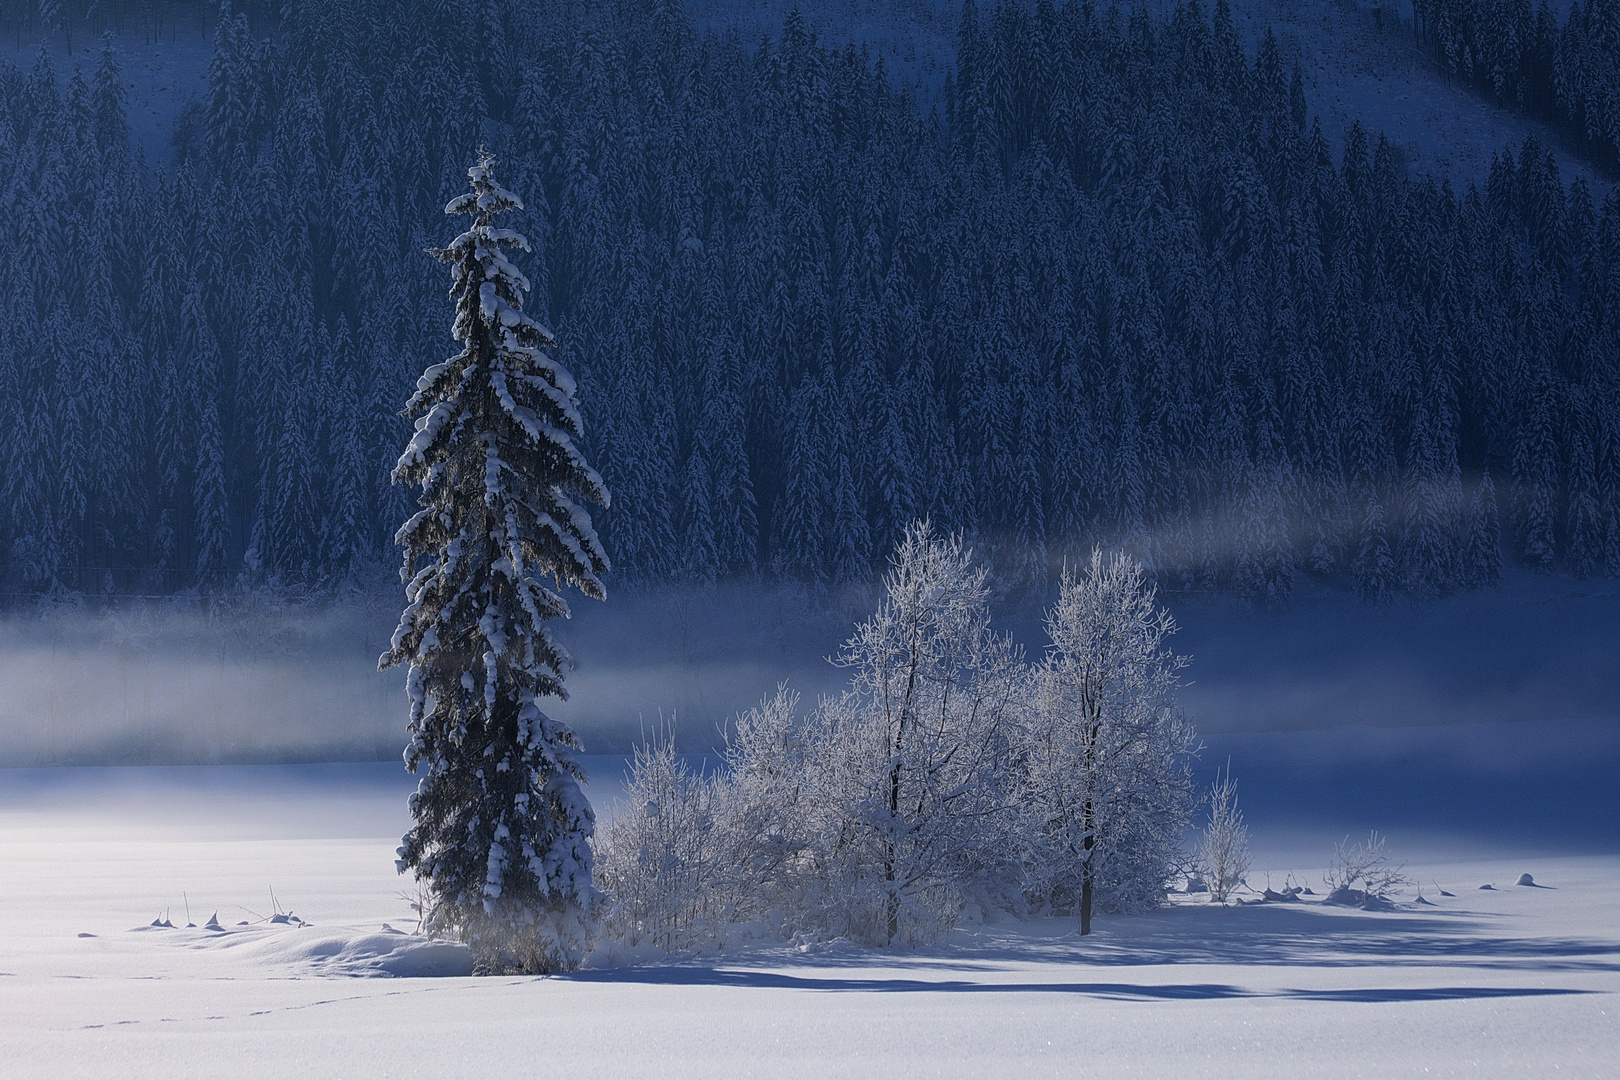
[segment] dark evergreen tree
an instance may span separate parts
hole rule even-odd
[[[1386,530],[1383,509],[1375,495],[1367,499],[1353,571],[1357,593],[1366,601],[1378,604],[1388,603],[1393,596],[1396,585],[1396,567]]]
[[[1494,486],[1488,469],[1482,477],[1470,510],[1464,557],[1464,584],[1471,589],[1486,588],[1500,581],[1502,565],[1499,514]]]
[[[406,409],[417,416],[416,431],[394,472],[395,480],[421,486],[421,508],[399,529],[408,601],[383,667],[409,663],[410,731],[407,766],[425,774],[410,804],[415,823],[400,849],[399,868],[414,871],[432,894],[430,928],[468,940],[479,972],[550,972],[575,967],[588,946],[596,901],[590,847],[595,815],[580,788],[579,743],[571,729],[542,712],[539,699],[561,695],[569,657],[545,624],[569,610],[545,577],[601,600],[608,561],[582,501],[608,505],[608,491],[575,445],[584,436],[572,376],[546,353],[555,343],[549,331],[521,310],[530,283],[501,249],[529,250],[522,235],[494,223],[496,216],[524,205],[493,178],[494,158],[484,153],[468,172],[472,191],[449,202],[446,213],[472,215],[472,225],[436,255],[451,265],[456,313],[452,335],[465,346],[456,356],[426,368]]]

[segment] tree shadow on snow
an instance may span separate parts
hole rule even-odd
[[[1267,905],[1238,908],[1176,908],[1140,916],[1104,919],[1095,934],[1083,939],[1054,920],[1041,924],[988,928],[959,936],[947,949],[909,954],[869,954],[806,958],[817,966],[870,965],[877,955],[889,966],[978,966],[1036,962],[1112,967],[1202,965],[1349,967],[1418,967],[1442,963],[1484,969],[1609,972],[1620,971],[1620,940],[1566,937],[1519,937],[1490,933],[1490,914],[1462,913],[1371,912],[1333,908],[1317,904]]]
[[[840,977],[730,968],[721,969],[676,965],[578,973],[562,977],[574,982],[724,987],[743,989],[780,989],[821,992],[910,993],[1050,993],[1071,994],[1110,1000],[1147,1001],[1245,999],[1285,999],[1309,1001],[1387,1003],[1575,995],[1596,992],[1577,988],[1449,986],[1445,987],[1257,990],[1225,984],[1140,984],[1109,982],[1013,982],[1005,983],[951,980]]]
[[[1067,923],[1055,920],[987,927],[955,935],[948,944],[914,951],[881,951],[852,948],[806,955],[747,951],[709,962],[726,964],[724,972],[687,963],[583,973],[575,978],[638,981],[712,980],[715,985],[744,985],[749,977],[802,979],[826,989],[886,989],[885,980],[849,977],[847,987],[821,974],[828,970],[869,971],[875,968],[928,972],[928,978],[890,980],[893,989],[1041,989],[1104,993],[1114,984],[988,984],[978,981],[989,974],[1034,964],[1114,968],[1225,965],[1241,967],[1389,968],[1446,967],[1527,972],[1620,972],[1620,941],[1572,937],[1516,937],[1493,932],[1491,914],[1467,912],[1372,912],[1332,908],[1317,904],[1271,904],[1234,908],[1175,908],[1145,915],[1104,919],[1095,934],[1081,939]],[[1328,1000],[1433,1000],[1433,995],[1522,996],[1545,990],[1450,989],[1290,991],[1296,997]],[[1135,996],[1248,996],[1248,990],[1190,985],[1128,989]],[[756,967],[816,969],[816,975],[773,975],[748,970]],[[973,981],[950,982],[952,976],[969,976]],[[1397,996],[1360,998],[1364,994]]]
[[[1138,919],[1116,921],[1089,943],[1075,936],[1051,942],[1044,948],[1093,965],[1127,966],[1192,963],[1255,966],[1430,966],[1438,962],[1473,967],[1547,971],[1620,971],[1620,941],[1569,937],[1518,937],[1490,932],[1489,917],[1471,914],[1345,911],[1316,905],[1270,905],[1231,909],[1173,909]]]

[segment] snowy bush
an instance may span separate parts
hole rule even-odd
[[[1367,907],[1372,907],[1387,901],[1387,894],[1410,883],[1399,866],[1392,865],[1385,850],[1387,839],[1373,830],[1366,841],[1352,844],[1347,836],[1337,844],[1332,864],[1323,877],[1329,891],[1327,902]]]
[[[782,685],[773,696],[739,717],[727,741],[723,833],[731,855],[736,919],[761,920],[795,931],[818,932],[826,920],[816,916],[828,907],[821,857],[815,840],[827,821],[812,780],[812,761],[822,745],[810,723],[798,716],[799,696]]]
[[[610,934],[626,945],[649,944],[670,953],[691,950],[709,936],[725,915],[724,874],[715,803],[726,785],[696,772],[675,752],[673,733],[665,733],[635,750],[624,812],[616,816],[605,831],[598,854],[597,882],[614,900],[606,920]]]
[[[1229,763],[1224,778],[1218,774],[1209,796],[1209,817],[1196,858],[1195,864],[1207,885],[1212,902],[1225,903],[1234,888],[1244,883],[1251,863],[1247,829],[1236,799],[1236,786],[1231,776]]]

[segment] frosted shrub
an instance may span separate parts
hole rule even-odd
[[[612,819],[599,844],[597,879],[613,900],[605,926],[610,935],[630,947],[646,943],[670,953],[692,950],[709,940],[730,914],[731,900],[717,804],[724,799],[725,785],[700,774],[676,754],[673,736],[665,734],[635,750],[624,810]]]
[[[811,779],[811,760],[820,745],[811,726],[797,715],[799,696],[784,686],[758,707],[740,715],[727,743],[724,826],[738,900],[737,917],[785,922],[788,929],[816,931],[822,921],[813,915],[825,907],[825,893],[815,838],[826,823],[826,814],[818,814]]]
[[[1387,894],[1410,883],[1400,866],[1392,865],[1385,850],[1387,839],[1373,830],[1366,841],[1352,844],[1347,836],[1337,844],[1332,864],[1323,877],[1329,891],[1328,902],[1371,907],[1387,902]]]
[[[797,695],[781,687],[775,696],[739,717],[727,747],[727,771],[721,775],[701,776],[678,755],[668,733],[635,750],[625,808],[605,829],[598,855],[597,878],[614,901],[604,923],[608,935],[627,946],[647,944],[670,953],[689,952],[719,943],[734,924],[767,921],[781,929],[818,929],[818,921],[803,914],[823,908],[822,889],[801,809],[806,777],[804,730],[796,715]]]
[[[1225,777],[1218,776],[1209,797],[1209,818],[1196,859],[1196,865],[1206,879],[1212,902],[1225,903],[1234,889],[1245,881],[1251,862],[1247,829],[1236,799],[1236,788],[1228,765]]]

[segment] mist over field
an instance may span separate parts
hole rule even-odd
[[[1611,780],[1620,763],[1620,666],[1613,663],[1620,590],[1611,584],[1515,573],[1498,590],[1427,603],[1369,607],[1341,588],[1304,587],[1285,612],[1265,612],[1231,599],[1166,597],[1182,628],[1171,646],[1193,658],[1179,699],[1206,746],[1197,769],[1206,776],[1230,759],[1252,819],[1280,832],[1321,825],[1351,831],[1404,823],[1419,829],[1548,837],[1581,849],[1620,837],[1620,805]],[[380,594],[300,603],[262,598],[207,607],[185,602],[123,604],[103,613],[70,606],[7,614],[0,623],[0,766],[398,761],[405,737],[404,672],[374,670],[397,618],[396,601]],[[809,701],[847,687],[848,673],[828,662],[875,600],[869,588],[815,597],[790,588],[734,585],[711,589],[625,589],[603,604],[583,602],[554,631],[576,657],[570,699],[547,708],[576,727],[590,755],[619,755],[671,724],[683,752],[715,754],[732,720],[786,681]],[[1046,646],[1040,619],[1051,598],[1033,594],[1003,598],[996,619],[1033,657]]]

